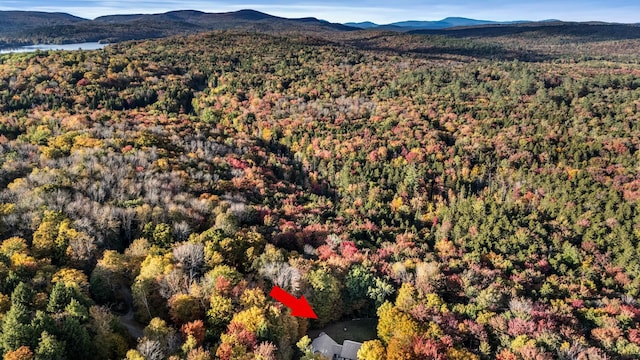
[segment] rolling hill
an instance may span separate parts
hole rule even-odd
[[[0,34],[4,34],[38,27],[60,25],[67,25],[87,21],[85,19],[64,13],[54,13],[27,11],[0,11]]]
[[[621,40],[628,39],[636,39],[640,38],[640,26],[636,24],[588,23],[568,22],[556,21],[546,21],[542,22],[505,25],[498,24],[478,26],[460,27],[448,29],[422,29],[409,32],[415,34],[444,35],[456,37],[470,37],[489,38],[505,36],[516,36],[525,37],[548,38],[557,36],[572,37],[578,37],[585,41]]]
[[[156,38],[214,30],[241,30],[267,32],[307,31],[311,32],[324,31],[349,31],[358,29],[356,28],[312,18],[288,19],[267,14],[252,10],[244,10],[222,13],[208,13],[191,10],[185,10],[156,14],[113,15],[100,17],[93,20],[85,19],[66,14],[54,13],[0,11],[0,47],[24,44],[81,42],[90,41],[115,42],[129,40]]]

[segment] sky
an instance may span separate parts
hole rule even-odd
[[[557,19],[568,21],[602,21],[632,23],[640,23],[640,0],[612,0],[604,1],[582,0],[533,0],[517,1],[495,0],[394,0],[390,1],[370,0],[341,1],[341,0],[290,1],[282,0],[269,1],[261,0],[218,1],[204,0],[88,0],[0,0],[0,10],[28,10],[58,12],[65,12],[85,18],[94,18],[102,15],[140,13],[157,13],[169,11],[190,9],[211,12],[223,12],[244,9],[253,9],[273,15],[292,18],[299,17],[314,17],[334,22],[350,22],[371,21],[381,24],[407,20],[438,20],[451,16],[458,16],[486,20],[506,21],[511,20],[534,20]]]

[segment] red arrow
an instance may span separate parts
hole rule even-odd
[[[284,305],[292,310],[291,315],[294,316],[306,318],[317,319],[317,316],[308,302],[303,295],[299,299],[277,286],[274,286],[269,295]]]

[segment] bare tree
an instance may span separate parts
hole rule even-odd
[[[71,258],[77,261],[84,262],[91,260],[94,255],[96,248],[95,239],[83,232],[79,232],[77,236],[70,239],[68,245],[70,250],[70,254]]]
[[[266,341],[259,344],[254,352],[255,356],[260,359],[269,360],[275,360],[277,359],[276,355],[277,347],[273,344],[270,342],[266,342]]]
[[[185,275],[180,269],[174,269],[164,276],[162,278],[159,282],[159,292],[162,297],[168,299],[175,295],[179,293],[187,293],[190,284],[189,280]]]
[[[205,260],[204,253],[204,245],[199,243],[195,243],[185,242],[173,248],[173,256],[182,266],[188,274],[189,278],[189,283],[191,283],[200,272]]]
[[[517,317],[527,320],[531,319],[531,312],[533,309],[533,303],[530,299],[520,298],[512,298],[509,302],[509,310]]]
[[[167,350],[170,353],[174,353],[178,351],[182,343],[182,340],[179,334],[174,331],[171,331],[167,336],[166,342]]]
[[[404,263],[400,262],[395,262],[397,263],[392,264],[392,277],[398,281],[399,283],[412,282],[413,280],[413,274],[407,270],[406,266]]]
[[[269,262],[262,266],[259,270],[260,275],[272,281],[276,285],[284,289],[294,292],[298,291],[300,287],[300,282],[302,277],[298,269],[286,263],[280,262]]]
[[[165,358],[163,351],[162,346],[160,342],[155,340],[150,340],[145,338],[138,343],[137,349],[143,357],[147,360],[161,360]]]
[[[121,225],[124,231],[127,240],[131,240],[132,236],[132,224],[136,214],[135,210],[130,208],[124,209],[119,209],[118,213],[121,220]]]
[[[329,235],[328,235],[325,241],[333,250],[337,249],[342,242],[342,238],[341,240],[336,234],[331,234]]]
[[[150,320],[153,316],[151,316],[151,310],[149,307],[149,297],[145,288],[143,284],[142,286],[134,286],[132,289],[134,294],[147,311],[147,314],[149,317]]]
[[[425,293],[435,292],[435,290],[442,286],[444,280],[444,276],[441,271],[439,263],[434,262],[427,262],[423,263],[416,264],[415,282],[416,287]]]
[[[183,241],[187,239],[191,232],[192,231],[190,226],[186,221],[182,221],[180,222],[174,223],[173,230],[173,236],[177,239],[181,241]],[[175,255],[175,249],[174,251],[174,257]]]

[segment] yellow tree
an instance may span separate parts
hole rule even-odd
[[[405,338],[393,337],[389,343],[387,349],[387,360],[418,360],[412,349],[411,343],[410,339]]]
[[[416,292],[414,287],[409,283],[403,283],[400,289],[399,289],[395,304],[398,309],[406,312],[410,311],[416,302]]]
[[[389,344],[392,338],[409,339],[416,335],[419,328],[417,323],[410,316],[394,307],[391,303],[385,302],[378,310],[379,321],[377,329],[379,338],[385,343]]]
[[[12,237],[3,241],[0,247],[0,253],[10,258],[13,254],[18,253],[26,253],[28,248],[26,240],[22,238],[18,237]]]
[[[358,356],[358,360],[386,360],[386,350],[384,346],[380,340],[371,340],[369,341],[365,341],[362,345],[360,349],[357,354]]]
[[[4,240],[0,246],[0,253],[11,260],[11,269],[16,270],[23,268],[30,268],[35,270],[37,266],[37,262],[36,259],[29,255],[28,246],[25,239],[18,237],[11,237],[11,238]]]
[[[58,237],[60,225],[65,218],[61,212],[46,210],[42,221],[33,235],[33,242],[32,244],[34,253],[36,256],[41,258],[46,257],[54,257],[54,254],[57,247],[56,241]]]
[[[52,281],[53,283],[62,282],[65,286],[75,288],[81,293],[88,295],[89,289],[89,283],[86,275],[81,271],[76,269],[66,268],[62,268],[53,275]]]
[[[447,351],[447,359],[450,360],[479,360],[480,358],[479,356],[465,349],[461,349],[451,348]]]
[[[318,317],[317,323],[321,326],[335,320],[339,319],[342,313],[341,292],[340,285],[337,279],[326,269],[318,269],[309,272],[308,276],[308,280],[313,290],[313,296],[310,300],[312,306]]]
[[[86,261],[91,257],[95,247],[93,243],[93,238],[82,232],[78,231],[72,227],[71,220],[67,219],[61,212],[47,210],[44,214],[42,221],[33,235],[33,247],[34,255],[40,258],[50,258],[58,262],[64,261],[67,253],[76,261]]]
[[[217,333],[221,333],[226,326],[231,320],[232,315],[234,310],[233,305],[232,299],[228,297],[220,296],[222,295],[213,294],[210,299],[210,307],[207,313],[208,322],[211,326],[213,331]]]
[[[231,322],[236,323],[241,325],[248,331],[254,334],[258,337],[264,336],[267,330],[268,323],[264,309],[253,306],[234,315]]]
[[[137,311],[136,316],[141,320],[146,321],[156,316],[167,313],[166,300],[160,295],[159,288],[158,279],[171,271],[172,267],[170,253],[164,256],[160,255],[149,254],[142,263],[140,268],[140,272],[136,278],[132,287],[134,302]]]
[[[196,298],[187,294],[176,294],[170,298],[168,302],[169,310],[169,314],[174,323],[181,325],[187,323],[187,322],[196,320],[202,317],[202,310],[200,307],[200,301]]]
[[[248,289],[244,291],[240,298],[242,306],[245,308],[249,308],[253,306],[260,308],[264,307],[266,304],[266,297],[262,289],[258,288],[254,288],[252,289]]]

